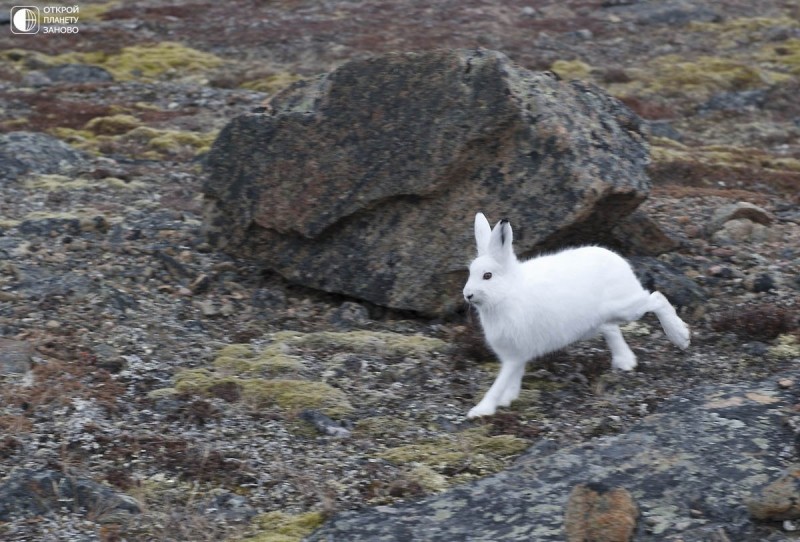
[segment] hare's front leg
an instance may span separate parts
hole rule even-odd
[[[492,415],[495,413],[498,406],[508,406],[511,401],[517,397],[521,388],[521,382],[524,372],[525,362],[509,361],[502,361],[500,371],[495,381],[480,402],[468,412],[468,418],[473,418]]]

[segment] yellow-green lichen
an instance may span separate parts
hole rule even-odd
[[[550,69],[559,75],[564,80],[580,79],[585,80],[590,78],[591,71],[591,67],[587,64],[579,60],[557,60],[552,64]]]
[[[79,190],[98,190],[110,188],[125,190],[141,190],[147,188],[146,184],[139,181],[125,181],[121,179],[110,177],[99,179],[71,178],[66,176],[55,174],[42,174],[37,176],[26,179],[23,184],[24,187],[32,190],[52,192],[64,190],[72,191]]]
[[[175,378],[175,388],[179,393],[206,396],[213,395],[214,390],[227,386],[231,386],[241,390],[241,400],[258,408],[273,406],[289,412],[295,412],[307,409],[314,409],[332,417],[342,417],[352,412],[353,408],[344,392],[325,383],[305,380],[253,378],[244,378],[215,373],[207,369],[190,369],[179,372]]]
[[[796,335],[786,334],[778,336],[777,344],[769,348],[768,351],[771,356],[776,358],[783,359],[800,358],[800,343]]]
[[[126,133],[142,125],[141,121],[132,115],[126,114],[116,114],[111,116],[101,117],[96,117],[92,119],[85,124],[84,129],[95,134],[104,135],[117,135]]]
[[[219,351],[213,363],[214,367],[228,374],[272,376],[287,375],[297,373],[305,366],[300,358],[288,354],[286,345],[281,342],[277,342],[268,346],[257,355],[250,346],[242,344],[229,345]]]
[[[645,90],[656,93],[671,94],[687,94],[705,98],[716,92],[725,91],[738,91],[761,87],[770,83],[769,75],[750,63],[733,59],[709,56],[702,56],[691,61],[677,55],[667,55],[655,59],[649,63],[648,68],[653,78],[644,82]]]
[[[403,356],[428,355],[438,351],[442,351],[447,347],[447,343],[439,339],[417,335],[406,335],[397,333],[368,331],[363,331],[345,332],[323,332],[304,334],[294,334],[281,337],[282,342],[291,347],[314,349],[346,350],[354,353]]]
[[[71,52],[53,55],[18,49],[0,51],[0,58],[8,61],[19,70],[36,69],[70,63],[81,63],[95,65],[106,68],[117,81],[134,80],[149,80],[165,78],[174,79],[195,79],[221,65],[224,61],[215,55],[196,50],[176,42],[163,42],[153,44],[124,47],[115,53],[107,53],[99,51],[85,52]]]
[[[740,47],[744,44],[763,42],[769,39],[764,33],[773,29],[798,27],[798,20],[787,17],[774,18],[760,17],[741,17],[726,19],[715,22],[691,22],[686,29],[690,32],[712,34],[718,49],[731,49]]]
[[[240,85],[241,88],[273,94],[295,82],[303,78],[295,73],[287,72],[282,72],[246,81]]]
[[[800,39],[795,38],[768,45],[762,48],[758,58],[763,62],[767,63],[771,69],[796,76],[800,75]]]
[[[87,129],[79,130],[63,127],[55,127],[48,132],[64,140],[79,149],[99,154],[102,148],[113,147],[116,152],[147,159],[159,160],[165,158],[199,154],[208,151],[218,135],[218,131],[204,132],[192,132],[169,129],[161,129],[140,125],[134,125],[128,115],[115,115],[111,117],[100,117],[101,121],[93,124],[94,119],[87,124]],[[94,130],[108,131],[123,130],[126,126],[132,128],[117,135],[95,132]]]
[[[85,62],[99,65],[111,72],[116,80],[149,80],[163,78],[180,78],[195,77],[216,68],[223,63],[222,59],[212,54],[196,50],[179,43],[171,42],[163,42],[149,45],[136,45],[122,48],[118,53],[100,56],[90,56],[92,53],[86,53]]]
[[[523,452],[529,445],[529,441],[510,435],[487,436],[487,428],[481,427],[423,442],[406,445],[388,449],[378,454],[378,457],[397,464],[422,465],[441,474],[454,472],[460,473],[450,479],[454,483],[497,472],[505,467],[509,458]]]
[[[257,516],[252,522],[260,532],[254,536],[243,539],[242,542],[299,542],[306,536],[322,525],[325,520],[325,516],[322,512],[314,511],[298,515],[293,515],[278,511],[274,511]]]

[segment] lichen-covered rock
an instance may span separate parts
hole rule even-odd
[[[134,498],[89,479],[51,470],[18,469],[10,474],[0,485],[0,521],[8,521],[13,516],[37,516],[60,511],[65,506],[80,510],[93,517],[93,521],[104,523],[115,523],[127,519],[132,514],[141,514],[141,507]]]
[[[747,502],[747,506],[750,513],[756,519],[767,521],[800,520],[800,469],[794,469],[766,485],[754,494]]]
[[[208,178],[204,186],[207,232],[211,243],[232,253],[254,258],[291,280],[325,291],[342,293],[386,306],[432,314],[448,313],[462,304],[459,293],[473,246],[471,227],[473,214],[480,209],[497,219],[507,216],[514,220],[517,249],[522,255],[570,241],[592,242],[632,211],[646,197],[648,150],[641,120],[624,105],[588,83],[560,81],[550,75],[521,69],[499,52],[450,50],[413,54],[391,54],[347,63],[313,82],[302,81],[272,99],[269,112],[239,116],[221,132],[208,157]]]
[[[568,542],[628,542],[632,537],[638,515],[638,509],[630,493],[625,488],[609,488],[600,484],[578,484],[572,491],[567,504],[564,523]]]
[[[795,404],[794,391],[777,386],[780,377],[766,382],[694,388],[666,403],[627,434],[599,438],[582,444],[560,447],[553,441],[542,441],[531,448],[510,468],[493,476],[456,488],[419,502],[338,514],[306,539],[310,542],[336,540],[380,542],[414,540],[458,542],[478,540],[505,541],[534,540],[538,542],[563,541],[572,527],[565,527],[562,512],[574,487],[588,479],[605,487],[625,488],[630,495],[614,494],[614,509],[624,510],[629,527],[635,500],[642,517],[631,530],[636,541],[717,540],[721,531],[731,540],[746,542],[773,540],[760,524],[751,522],[745,502],[785,466],[782,456],[791,437],[783,431],[785,415]],[[610,517],[600,512],[586,529],[595,529]],[[797,369],[782,378],[798,378]],[[602,512],[596,503],[584,508]],[[588,538],[584,540],[609,540],[613,538]]]
[[[0,177],[0,184],[7,180],[14,180],[29,173],[43,173],[47,174],[72,173],[87,165],[86,156],[59,139],[43,133],[19,131],[0,135],[0,169],[2,173]]]

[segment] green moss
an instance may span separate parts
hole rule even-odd
[[[743,44],[767,41],[764,31],[784,27],[797,27],[797,21],[788,17],[777,18],[755,17],[736,18],[724,19],[718,22],[693,22],[688,25],[688,31],[712,34],[719,49],[739,48]]]
[[[101,154],[101,149],[111,146],[119,153],[147,159],[159,160],[166,158],[199,154],[208,151],[218,135],[218,131],[204,132],[200,133],[168,129],[160,129],[133,123],[134,117],[127,115],[115,115],[110,117],[101,117],[91,120],[83,130],[61,127],[51,128],[48,132],[77,148],[95,154]],[[127,131],[122,131],[126,128],[132,128]],[[108,135],[113,132],[119,135]]]
[[[266,513],[256,517],[253,522],[261,532],[251,537],[246,538],[242,542],[299,542],[306,536],[322,525],[325,520],[325,515],[321,512],[310,512],[298,515],[292,515],[277,511]]]
[[[754,148],[716,145],[710,146],[686,146],[676,141],[662,138],[652,138],[651,157],[654,163],[689,162],[711,166],[719,166],[794,172],[800,171],[800,159],[785,157],[776,157],[767,153],[763,150]]]
[[[417,335],[406,335],[397,333],[365,331],[347,332],[324,332],[304,334],[298,334],[282,338],[282,342],[291,347],[315,349],[325,349],[344,350],[355,353],[404,356],[427,355],[446,349],[447,343],[439,339]]]
[[[100,66],[108,70],[117,81],[136,80],[149,80],[165,78],[195,78],[221,65],[224,61],[215,55],[196,50],[174,42],[163,42],[147,45],[136,45],[122,48],[119,52],[111,54],[97,51],[93,52],[70,52],[57,55],[51,55],[19,49],[0,51],[0,57],[21,71],[70,63],[82,63]]]
[[[382,438],[395,436],[409,430],[413,425],[405,420],[399,418],[387,416],[376,416],[374,417],[364,418],[357,421],[354,428],[354,435],[373,438]]]
[[[782,42],[776,43],[763,47],[759,55],[759,59],[769,65],[772,69],[790,74],[794,76],[800,75],[800,39],[794,38]]]
[[[446,490],[450,485],[447,477],[434,470],[433,468],[423,464],[415,464],[410,470],[408,474],[409,479],[417,482],[425,490],[430,493],[438,493]]]
[[[776,358],[783,359],[800,358],[800,343],[796,335],[784,334],[778,337],[777,344],[769,348],[768,351],[771,356]]]
[[[196,50],[174,42],[163,42],[150,45],[136,45],[122,48],[119,53],[105,56],[97,63],[112,73],[116,80],[158,79],[167,76],[178,76],[182,77],[200,74],[217,67],[223,63],[222,59],[214,55]]]
[[[251,90],[273,94],[295,82],[303,78],[295,73],[287,72],[272,74],[268,76],[250,80],[241,84],[240,87]]]
[[[399,464],[422,465],[440,474],[459,473],[449,480],[454,483],[463,481],[478,476],[484,476],[501,470],[506,466],[508,458],[519,454],[529,446],[529,441],[509,435],[487,436],[487,427],[480,427],[428,441],[391,448],[377,455],[381,458]]]
[[[141,121],[132,115],[124,114],[115,114],[115,115],[104,117],[97,117],[92,119],[85,124],[84,129],[95,134],[106,135],[117,135],[126,133],[142,125]]]
[[[284,410],[295,412],[306,409],[314,409],[334,418],[342,417],[351,413],[354,409],[343,392],[325,383],[301,380],[277,379],[273,380],[265,379],[239,379],[243,387],[242,397],[244,401],[252,403],[258,406],[277,406]]]
[[[51,192],[65,190],[91,190],[111,188],[122,190],[141,190],[147,188],[146,184],[139,181],[133,181],[129,182],[115,178],[104,178],[100,180],[80,178],[75,179],[61,175],[53,174],[43,174],[38,176],[26,179],[23,184],[26,188],[34,190]]]
[[[241,389],[241,400],[258,408],[269,406],[275,406],[289,412],[295,412],[306,409],[314,409],[332,417],[344,417],[354,410],[343,392],[325,383],[303,380],[280,379],[244,378],[215,373],[207,369],[190,369],[179,372],[175,378],[175,388],[179,393],[206,396],[212,395],[212,389],[231,384]]]
[[[591,71],[591,67],[587,64],[579,60],[557,60],[552,64],[550,69],[554,72],[558,74],[561,78],[566,80],[579,79],[585,80],[590,78]]]
[[[214,367],[228,374],[272,376],[277,376],[297,373],[304,368],[301,358],[284,353],[285,345],[279,342],[271,344],[258,355],[247,345],[230,345],[220,350],[213,363]]]
[[[667,55],[654,60],[648,68],[656,77],[646,85],[650,91],[671,94],[687,93],[706,97],[721,91],[739,91],[766,86],[770,82],[766,74],[756,67],[745,62],[721,57],[703,56],[691,61],[677,55]]]

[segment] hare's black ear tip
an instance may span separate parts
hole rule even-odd
[[[505,218],[501,219],[501,224],[509,223],[509,219]]]

